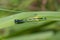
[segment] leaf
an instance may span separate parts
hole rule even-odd
[[[32,34],[29,35],[19,36],[11,38],[7,38],[6,40],[45,40],[50,38],[54,35],[52,31],[48,32],[45,32]]]

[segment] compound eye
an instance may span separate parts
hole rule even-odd
[[[22,20],[15,20],[16,25],[17,24],[24,23],[24,21]]]

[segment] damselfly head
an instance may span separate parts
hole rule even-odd
[[[15,19],[15,23],[18,24],[24,23],[24,21],[23,20]]]

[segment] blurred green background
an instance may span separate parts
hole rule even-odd
[[[60,40],[60,0],[0,0],[0,40]],[[32,22],[27,22],[20,24],[15,24],[14,20],[17,19],[21,19],[25,20],[26,19],[33,18],[34,17],[41,18],[42,16],[42,18],[46,17],[48,19],[44,20],[39,20],[41,21],[37,20],[33,20]]]

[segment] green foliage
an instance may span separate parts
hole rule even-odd
[[[15,15],[7,16],[7,17],[0,18],[0,29],[4,29],[4,33],[0,37],[2,40],[15,40],[15,37],[16,39],[21,40],[22,39],[22,40],[27,40],[28,39],[28,40],[30,39],[33,40],[34,39],[35,40],[35,39],[41,39],[42,38],[42,40],[47,40],[49,39],[52,37],[56,34],[56,32],[58,32],[60,30],[60,25],[59,24],[60,24],[60,21],[59,20],[60,20],[60,13],[59,12],[22,12],[22,13],[14,14]],[[38,17],[46,17],[47,18],[46,20],[42,20],[42,21],[36,21],[36,22],[27,22],[22,24],[15,24],[15,22],[14,22],[15,19],[28,19],[28,18],[31,18],[36,16],[38,16]],[[46,31],[47,33],[39,34]],[[27,16],[24,16],[24,15],[27,15]],[[49,31],[52,31],[52,32],[49,32]],[[40,38],[40,36],[43,36]],[[31,36],[30,38],[29,36]],[[23,37],[24,39],[22,39]],[[19,37],[22,37],[22,38]],[[24,35],[26,35],[24,36]],[[39,35],[41,35],[39,36]],[[46,36],[44,37],[44,36]],[[37,15],[36,15],[37,14]],[[50,33],[51,33],[51,34]],[[16,37],[17,37],[17,38]],[[26,38],[25,37],[26,37]],[[39,37],[39,38],[38,37]]]
[[[38,8],[40,12],[22,12],[25,11],[31,11],[29,8],[31,5],[35,0],[7,0],[9,1],[5,0],[5,3],[4,0],[1,1],[1,0],[0,1],[0,3],[2,3],[0,6],[4,6],[2,7],[0,7],[0,40],[60,40],[59,36],[60,38],[60,12],[52,12],[55,11],[60,11],[60,9],[59,5],[56,1],[52,0],[48,0],[48,2],[46,3],[49,3],[44,6],[43,4],[44,7],[47,7],[47,11],[45,12],[46,11],[41,12],[40,9],[41,11],[40,7],[41,8],[40,6],[42,6],[41,3],[39,4],[38,2],[37,6],[38,4]],[[30,22],[28,22],[24,19],[34,18],[35,17],[41,18],[42,16],[42,18],[46,17],[46,19],[42,20],[34,20]],[[14,19],[21,19],[25,20],[25,23],[20,24],[16,24],[14,21],[16,20]],[[41,2],[41,0],[39,0],[37,1]],[[52,10],[53,11],[48,11],[48,10]]]

